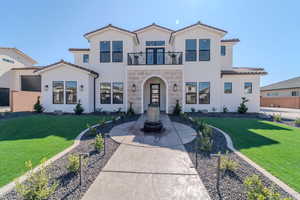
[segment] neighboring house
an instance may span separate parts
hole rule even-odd
[[[34,71],[39,68],[32,66],[37,63],[36,61],[21,51],[15,48],[0,47],[0,106],[10,107],[12,111],[28,111],[32,110],[33,103],[31,102],[36,101],[37,96],[40,95],[40,89],[41,85],[40,80],[40,76],[35,74]]]
[[[142,113],[146,111],[149,103],[156,103],[160,105],[160,110],[171,113],[178,100],[184,111],[190,112],[193,108],[197,111],[202,110],[222,112],[223,107],[227,107],[229,111],[236,112],[243,96],[250,100],[247,104],[250,112],[258,112],[260,105],[260,77],[267,73],[261,68],[236,68],[232,66],[233,54],[233,46],[238,43],[239,39],[222,39],[228,32],[199,22],[175,31],[155,24],[150,25],[134,31],[130,31],[111,25],[109,25],[83,35],[89,41],[89,48],[72,48],[68,50],[74,54],[74,64],[62,61],[50,65],[36,71],[42,78],[42,103],[48,113],[58,110],[65,112],[73,112],[75,105],[79,100],[87,113],[97,110],[110,111],[122,110],[126,111],[131,103],[136,113]]]
[[[300,77],[296,77],[291,79],[290,79],[272,84],[262,87],[261,88],[261,105],[267,107],[273,107],[294,108],[300,108]]]

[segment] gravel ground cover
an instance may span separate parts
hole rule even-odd
[[[226,140],[222,133],[216,130],[213,130],[213,140],[214,142],[213,147],[212,154],[223,153],[228,152],[228,156],[236,161],[239,165],[239,167],[234,173],[226,174],[221,173],[220,177],[220,181],[219,190],[217,187],[217,157],[212,157],[204,153],[200,152],[197,157],[198,164],[197,171],[200,177],[209,193],[212,200],[228,199],[229,200],[242,200],[246,199],[246,193],[245,188],[243,184],[245,178],[254,174],[258,175],[266,186],[272,187],[282,195],[282,197],[292,197],[278,186],[241,158],[227,148]],[[195,140],[185,145],[185,147],[194,165],[196,165]],[[189,121],[175,116],[170,116],[171,120],[186,124],[194,128],[195,128],[195,125]]]
[[[105,140],[105,154],[96,152],[93,144],[94,142],[94,137],[87,134],[82,139],[79,145],[74,149],[61,158],[52,163],[49,168],[49,172],[53,180],[59,181],[59,185],[55,192],[49,199],[52,200],[62,199],[67,200],[71,199],[74,200],[80,199],[88,189],[100,172],[110,158],[119,146],[120,145],[106,135]],[[90,153],[86,164],[83,170],[83,179],[81,187],[80,182],[79,174],[73,174],[69,173],[66,167],[68,163],[68,156],[71,154],[78,154],[81,153]],[[106,124],[106,125],[98,129],[99,132],[104,134],[109,132],[113,126],[130,121],[137,120],[138,116],[131,117],[119,120],[113,123]],[[15,190],[13,190],[4,196],[0,198],[2,200],[6,199],[13,200],[21,200],[22,198],[17,194]]]

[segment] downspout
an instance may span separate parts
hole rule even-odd
[[[96,112],[96,80],[99,76],[99,74],[97,74],[95,78],[94,76],[94,112]]]

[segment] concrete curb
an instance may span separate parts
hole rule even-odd
[[[210,125],[209,126],[217,130],[223,134],[227,142],[227,145],[230,150],[231,150],[240,157],[251,165],[264,175],[267,177],[279,186],[288,193],[294,198],[298,200],[300,200],[300,194],[283,182],[276,177],[274,176],[263,168],[258,165],[240,152],[234,148],[233,143],[229,135],[220,129]]]
[[[83,135],[87,132],[88,132],[89,128],[88,128],[84,130],[75,138],[74,143],[74,144],[63,151],[57,154],[45,162],[45,166],[47,166],[51,164],[53,162],[62,157],[80,144],[80,141]],[[20,180],[19,181],[20,183],[24,182],[28,177],[29,173],[27,171],[25,174],[17,178],[13,181],[4,186],[0,188],[0,197],[3,196],[10,191],[15,187],[15,180]],[[39,171],[41,167],[41,165],[37,165],[33,170],[34,173]],[[105,124],[108,124],[114,121],[110,120],[108,121],[106,121]],[[97,127],[100,125],[98,124],[94,125],[93,124],[92,128]],[[119,120],[120,118],[121,117],[117,117],[116,120]]]

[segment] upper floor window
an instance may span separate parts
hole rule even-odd
[[[111,58],[110,60],[110,41],[101,41],[100,44],[100,61],[101,63],[105,63],[110,62]]]
[[[146,46],[165,46],[165,41],[146,41]]]
[[[226,46],[221,46],[220,52],[221,50],[221,56],[226,56]]]
[[[244,88],[245,94],[252,94],[252,83],[250,82],[245,82],[244,84]]]
[[[123,62],[123,41],[112,41],[112,62]]]
[[[225,82],[224,85],[224,93],[227,94],[231,94],[232,92],[232,83],[230,82]]]
[[[89,54],[83,54],[83,63],[89,63]]]
[[[210,39],[200,39],[199,42],[199,61],[209,61],[210,59]]]
[[[185,40],[185,60],[188,61],[196,61],[197,57],[196,48],[196,44],[197,40],[195,39],[189,39]]]
[[[210,82],[199,82],[199,89],[198,87],[199,93],[199,104],[210,104]]]
[[[2,58],[2,61],[14,64],[15,62],[12,60],[6,58]]]
[[[186,104],[196,104],[197,102],[197,82],[186,82],[185,86],[186,100]]]

